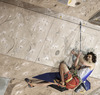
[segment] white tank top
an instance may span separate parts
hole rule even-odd
[[[88,67],[81,69],[77,71],[77,75],[83,80],[83,79],[88,77],[91,73],[93,70],[92,70]]]

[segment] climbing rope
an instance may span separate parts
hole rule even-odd
[[[80,23],[80,52],[81,50],[81,21]]]

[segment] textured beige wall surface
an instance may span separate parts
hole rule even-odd
[[[16,57],[33,61],[35,61],[38,54],[44,42],[48,32],[50,28],[54,18],[53,18],[43,15],[32,12],[16,7],[7,5],[8,4],[0,3],[0,35],[0,51],[1,53]]]
[[[79,6],[75,7],[70,7],[65,4],[63,4],[57,1],[60,1],[58,0],[21,0],[21,1],[29,3],[43,7],[48,8],[50,10],[52,10],[60,13],[64,13],[66,16],[66,14],[72,16],[74,16],[78,18],[83,19],[87,21],[88,21],[89,18],[96,12],[100,10],[100,6],[99,8],[100,4],[100,0],[75,0],[81,2],[81,3]],[[62,0],[64,1],[66,0]]]
[[[68,60],[71,58],[69,54],[71,49],[75,48],[79,49],[79,26],[75,24],[65,21],[48,16],[34,12],[26,10],[22,8],[16,7],[8,4],[2,3],[0,1],[0,53],[3,54],[18,58],[24,59],[29,61],[33,61],[39,63],[51,66],[58,67],[60,61],[62,60],[66,60],[66,62],[70,62]],[[99,63],[100,59],[100,52],[99,54],[100,46],[100,31],[95,30],[87,28],[83,26],[82,29],[82,50],[85,51],[94,50],[94,51],[97,55],[98,59],[97,61],[96,68],[92,75],[94,77],[100,78],[100,73],[99,75],[100,69],[99,71],[100,65]]]

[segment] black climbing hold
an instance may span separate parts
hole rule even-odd
[[[59,55],[60,51],[58,49],[55,53],[55,55]]]

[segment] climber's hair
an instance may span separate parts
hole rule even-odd
[[[96,63],[96,58],[97,60],[96,54],[95,54],[92,52],[88,52],[84,57],[84,58],[87,62],[87,59],[88,55],[92,55],[92,62],[95,63]]]

